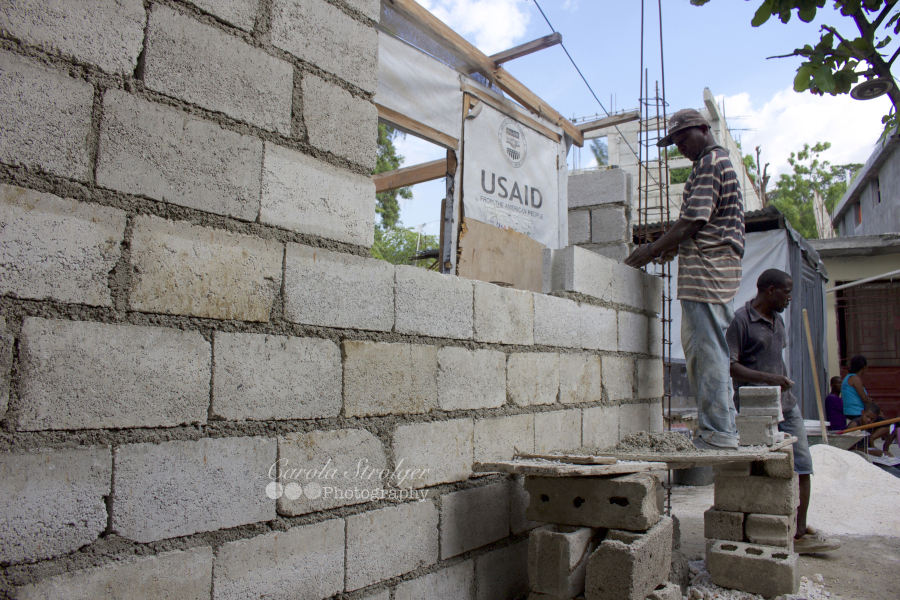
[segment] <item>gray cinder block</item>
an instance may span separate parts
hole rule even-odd
[[[260,222],[299,232],[364,246],[371,247],[374,241],[374,225],[375,217],[374,184],[370,178],[335,166],[288,148],[266,142],[262,176],[262,191],[260,209]]]
[[[0,238],[0,293],[11,293],[20,298],[47,299],[99,306],[112,306],[109,285],[109,275],[120,258],[126,220],[124,211],[94,204],[82,203],[53,195],[8,185],[0,185],[0,220],[4,225]]]
[[[310,143],[315,147],[332,153],[359,165],[368,170],[375,167],[377,143],[377,110],[373,102],[351,95],[346,89],[308,73],[302,79],[303,115]]]
[[[582,410],[577,409],[573,410],[561,410],[535,413],[535,453],[547,453],[557,451],[574,451],[582,446]]]
[[[494,408],[502,406],[506,401],[506,354],[495,350],[469,350],[465,348],[445,346],[438,351],[438,398],[440,406],[443,410]]]
[[[20,407],[16,424],[19,430],[124,428],[137,427],[168,427],[193,423],[206,423],[208,414],[211,347],[199,332],[166,328],[43,319],[31,317],[24,320],[21,334],[20,357]]]
[[[645,399],[652,398],[661,398],[664,393],[664,366],[662,360],[658,358],[654,359],[644,359],[640,358],[636,360],[637,366],[637,398]]]
[[[644,473],[638,473],[616,477],[576,477],[568,478],[525,477],[525,488],[530,496],[530,503],[525,515],[528,519],[542,522],[583,527],[628,529],[634,531],[645,531],[657,523],[660,517],[658,502],[659,481],[655,476]]]
[[[786,447],[791,451],[786,452],[782,451],[771,452],[762,463],[764,472],[769,477],[785,479],[789,479],[793,478],[794,474],[793,446]]]
[[[113,562],[99,567],[65,573],[19,589],[16,598],[20,600],[43,600],[49,598],[68,600],[95,598],[127,598],[135,600],[206,598],[210,597],[212,578],[213,552],[211,547],[206,546]]]
[[[562,298],[536,293],[533,295],[534,309],[534,343],[545,345],[569,348],[580,348],[580,309],[577,302]]]
[[[739,541],[743,541],[744,537],[744,513],[740,512],[721,511],[714,508],[710,508],[704,512],[704,536],[706,539]]]
[[[475,577],[474,568],[474,561],[469,560],[410,581],[402,582],[395,588],[395,600],[446,600],[460,598],[472,598],[474,594]],[[383,600],[388,600],[387,595]]]
[[[650,407],[647,403],[630,404],[623,404],[619,406],[619,440],[633,433],[650,430]]]
[[[634,359],[626,357],[602,356],[602,366],[604,387],[609,401],[624,400],[629,400],[634,397],[635,367]]]
[[[69,450],[49,450],[37,452],[0,452],[0,471],[3,475],[3,483],[0,487],[0,561],[7,563],[29,562],[66,554],[94,541],[106,529],[107,513],[104,497],[109,495],[112,475],[112,462],[110,449],[89,447]]]
[[[680,585],[670,582],[658,586],[647,596],[647,600],[683,600],[682,591]]]
[[[524,414],[512,416],[495,418],[475,419],[475,460],[479,462],[486,462],[502,460],[511,460],[516,452],[530,453],[534,451],[534,414]]]
[[[252,124],[285,135],[290,135],[294,68],[289,62],[276,58],[236,37],[162,5],[155,5],[151,11],[146,33],[144,83],[151,89]]]
[[[799,502],[798,489],[798,479],[796,475],[790,479],[781,479],[757,476],[741,477],[717,477],[714,484],[715,508],[724,511],[781,515],[793,515]]]
[[[475,558],[476,581],[476,591],[475,600],[497,600],[503,598],[518,598],[528,592],[527,566],[527,539],[523,541],[479,556]]]
[[[624,311],[618,311],[618,347],[619,351],[649,354],[649,321],[647,317],[643,315]]]
[[[643,600],[660,585],[668,580],[671,563],[673,524],[671,518],[663,517],[651,529],[642,534],[610,529],[607,536],[588,560],[585,595],[587,600]]]
[[[5,317],[0,316],[0,419],[3,418],[7,409],[10,387],[10,377],[13,358],[13,352],[15,340],[14,336],[6,331],[6,321]]]
[[[555,353],[515,353],[510,355],[507,360],[507,393],[510,400],[518,406],[525,406],[551,404],[556,401],[560,388],[559,355]]]
[[[510,507],[510,487],[505,481],[489,485],[450,493],[443,496],[441,500],[441,560],[449,558],[507,537],[509,533]]]
[[[438,351],[435,346],[346,340],[343,344],[344,354],[344,412],[346,416],[367,416],[412,413],[425,413],[436,407],[438,402],[438,392],[436,376]]]
[[[623,206],[608,206],[591,210],[591,243],[609,243],[613,242],[626,243],[631,241],[632,236],[630,219],[627,218],[626,212],[627,208]]]
[[[734,418],[739,435],[741,446],[760,446],[758,445],[770,446],[775,444],[776,420],[771,417],[751,417],[739,415]]]
[[[800,579],[798,555],[785,549],[728,541],[716,541],[707,552],[706,563],[713,582],[717,585],[769,597],[795,593],[799,590]]]
[[[529,582],[531,591],[561,597],[572,597],[583,593],[585,584],[585,571],[590,554],[595,550],[598,543],[598,531],[590,528],[577,528],[550,524],[536,529],[529,534],[528,559]]]
[[[216,552],[213,600],[240,600],[252,597],[267,598],[328,598],[342,591],[343,585],[345,539],[344,520],[338,519],[301,526],[222,544]]]
[[[397,485],[403,487],[423,487],[464,480],[471,476],[474,453],[474,420],[469,418],[402,425],[395,430],[392,444],[395,462],[403,461],[404,468],[429,470],[419,476]]]
[[[787,516],[764,514],[751,514],[746,515],[744,528],[746,540],[751,543],[769,546],[780,546],[792,549],[793,538],[796,531],[796,521],[793,515]]]
[[[354,19],[334,6],[321,0],[275,0],[272,9],[272,43],[293,55],[339,77],[368,92],[375,92],[377,87],[378,63],[378,51],[377,30]]]
[[[608,350],[608,351],[623,350],[618,345],[619,336],[617,334],[617,316],[615,310],[608,308],[582,303],[579,307],[579,319],[578,323],[580,335],[579,346],[585,349]]]
[[[5,163],[36,167],[57,175],[87,182],[91,177],[92,166],[88,144],[91,134],[94,88],[87,82],[66,77],[31,60],[0,50],[0,140],[0,160]],[[9,4],[5,2],[4,13]]]
[[[569,244],[576,244],[589,243],[591,239],[590,211],[582,210],[580,211],[569,211],[568,216],[568,240]]]
[[[246,31],[252,31],[258,11],[259,0],[192,0],[193,4],[202,9],[237,27]]]
[[[559,363],[560,393],[560,403],[567,404],[601,401],[602,395],[601,358],[594,355],[584,354],[573,354],[565,353],[560,355]]]
[[[619,438],[619,405],[599,406],[583,409],[582,424],[582,440],[584,448],[599,449],[606,449],[616,445]]]
[[[611,169],[602,171],[596,171],[569,176],[567,184],[569,208],[574,208],[619,203],[627,206],[631,206],[632,184],[632,175],[621,169]]]
[[[748,408],[755,408],[770,409],[774,407],[780,408],[781,389],[777,386],[743,386],[738,389],[741,409]]]
[[[475,340],[486,342],[513,345],[534,345],[534,318],[533,293],[527,291],[505,288],[493,284],[474,281],[474,318]]]
[[[457,339],[473,339],[473,282],[464,278],[436,273],[422,268],[398,264],[395,268],[395,323],[394,332]]]

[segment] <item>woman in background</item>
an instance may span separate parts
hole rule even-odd
[[[864,410],[865,405],[872,402],[869,398],[862,381],[861,377],[867,370],[867,360],[862,355],[852,357],[850,364],[849,372],[842,382],[841,391],[841,396],[843,403],[843,413],[848,420],[858,419]]]

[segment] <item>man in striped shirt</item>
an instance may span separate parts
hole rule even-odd
[[[736,411],[732,399],[729,352],[725,333],[734,315],[733,300],[739,288],[742,271],[741,262],[744,251],[744,213],[740,184],[726,149],[717,143],[705,118],[697,110],[685,109],[676,113],[669,121],[668,134],[656,144],[662,148],[674,143],[682,154],[693,161],[693,168],[685,185],[680,216],[671,229],[655,242],[639,246],[625,261],[626,265],[639,268],[656,259],[679,255],[677,294],[682,310],[682,341],[690,386],[698,404],[699,422],[697,447],[709,449],[737,449],[739,440],[735,422]]]

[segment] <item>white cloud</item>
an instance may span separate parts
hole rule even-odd
[[[486,54],[491,55],[514,46],[524,37],[530,17],[526,7],[528,0],[419,0],[422,5],[454,30],[464,37]]]
[[[881,119],[891,105],[887,96],[867,101],[856,101],[848,95],[835,96],[818,96],[807,93],[798,94],[790,88],[778,92],[760,107],[747,92],[724,98],[726,117],[734,138],[740,136],[744,152],[750,153],[760,144],[762,161],[770,163],[769,171],[773,183],[779,174],[792,172],[787,160],[791,153],[802,149],[804,143],[831,142],[832,147],[821,156],[833,164],[864,163],[871,153],[882,130]],[[733,131],[736,129],[754,129],[754,131]],[[718,98],[721,107],[723,97]]]

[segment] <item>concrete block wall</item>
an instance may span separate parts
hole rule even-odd
[[[625,260],[632,248],[632,226],[633,186],[632,175],[624,170],[616,168],[606,170],[584,172],[570,175],[568,179],[569,243],[588,249],[598,254],[620,261]]]
[[[629,283],[610,298],[584,291],[551,295],[516,291],[371,259],[376,196],[369,175],[375,157],[378,0],[104,0],[53,4],[22,0],[0,13],[0,328],[0,497],[0,597],[174,597],[433,598],[505,599],[524,592],[528,522],[521,478],[472,473],[472,462],[512,458],[514,451],[542,452],[614,445],[621,433],[657,427],[652,343],[645,339],[655,313],[641,274],[609,271]]]

